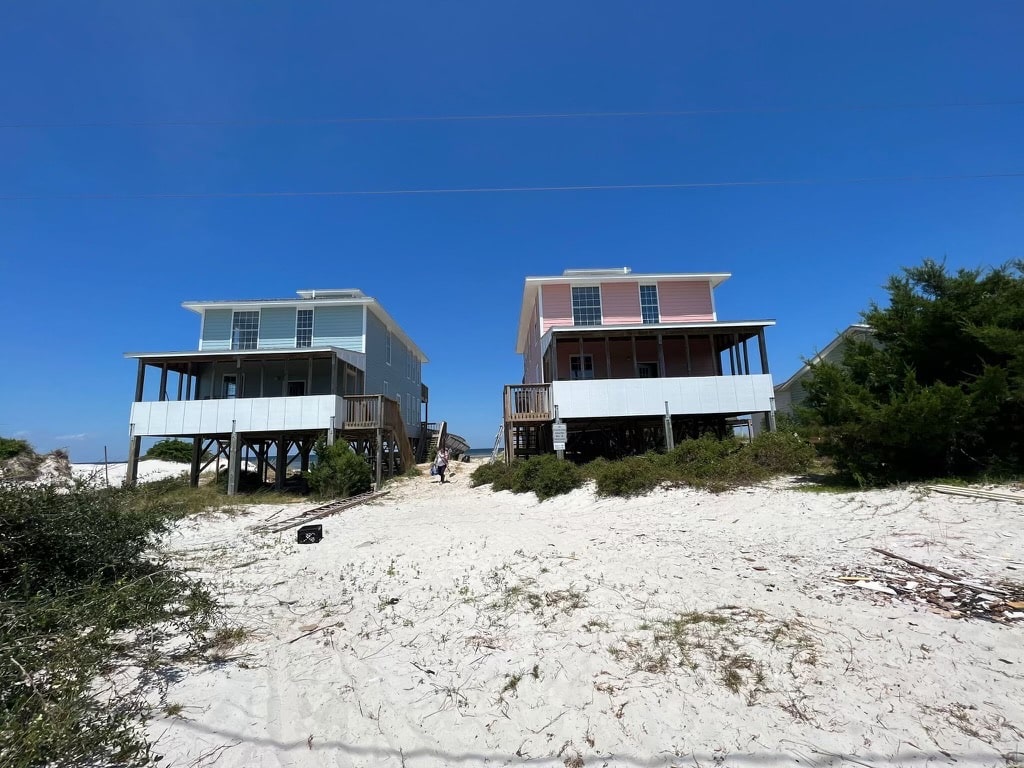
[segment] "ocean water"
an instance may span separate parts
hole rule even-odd
[[[491,455],[492,449],[488,448],[470,448],[467,454],[471,457],[488,457]]]

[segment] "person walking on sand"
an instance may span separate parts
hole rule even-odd
[[[439,477],[439,482],[443,484],[445,482],[445,475],[448,465],[448,451],[444,448],[440,448],[436,455],[434,463],[436,473]]]

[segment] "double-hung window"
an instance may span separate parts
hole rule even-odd
[[[392,359],[392,335],[390,330],[385,330],[385,360],[386,364],[391,365]]]
[[[583,355],[570,355],[570,378],[573,380],[590,379],[594,379],[593,355],[585,354]]]
[[[577,326],[590,326],[601,325],[602,319],[600,286],[573,286],[572,293],[573,324]]]
[[[296,328],[296,347],[300,348],[312,346],[313,332],[313,309],[297,309]]]
[[[660,317],[657,285],[640,285],[640,300],[642,320],[643,324],[655,324],[660,322]]]
[[[231,349],[236,350],[256,349],[258,343],[259,321],[260,311],[233,311]]]

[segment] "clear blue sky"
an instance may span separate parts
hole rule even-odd
[[[135,369],[122,352],[195,348],[198,318],[178,305],[184,300],[287,296],[299,288],[358,287],[379,299],[432,358],[423,375],[432,392],[431,414],[447,419],[476,446],[489,446],[500,420],[501,386],[522,376],[514,341],[523,277],[577,267],[631,265],[635,271],[727,271],[735,275],[717,291],[720,319],[776,318],[768,349],[779,381],[853,320],[900,266],[946,256],[950,265],[993,265],[1024,254],[1024,179],[636,191],[549,192],[389,197],[229,199],[58,199],[62,195],[490,187],[974,174],[1024,172],[1024,106],[835,110],[830,107],[1024,101],[1024,5],[1018,2],[531,2],[39,2],[6,4],[0,31],[0,123],[36,126],[0,129],[0,195],[43,199],[0,199],[0,260],[3,355],[0,378],[0,435],[23,434],[41,449],[68,446],[75,461],[124,456]],[[672,117],[307,125],[130,126],[132,122],[718,109],[742,110],[731,114]],[[427,308],[445,307],[443,321]]]

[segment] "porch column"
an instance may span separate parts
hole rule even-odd
[[[187,364],[186,373],[187,382],[186,387],[185,400],[193,400],[193,386],[192,363],[190,360]]]
[[[690,337],[687,333],[684,337],[684,341],[686,362],[687,374],[692,376],[692,366],[690,344]]]
[[[180,370],[177,373],[178,378],[177,395],[176,400],[181,402],[182,396],[184,379],[184,375]]]
[[[280,491],[284,486],[284,477],[286,473],[288,444],[285,434],[282,434],[278,436],[275,470],[275,488]]]
[[[261,398],[265,396],[265,360],[260,359],[259,363],[260,369],[260,373],[259,396]]]
[[[766,345],[764,329],[762,328],[758,330],[758,342],[761,366],[761,374],[769,374],[769,367],[766,349]]]
[[[665,363],[665,357],[663,343],[663,335],[659,333],[657,336],[658,358],[659,368],[659,376],[666,378],[667,374]]]
[[[611,363],[610,342],[609,337],[605,336],[604,340],[606,364],[606,373],[605,378],[611,379],[612,377]]]
[[[145,364],[143,360],[139,358],[138,365],[135,398],[135,402],[141,402],[143,397],[145,373]]]
[[[552,373],[551,377],[552,381],[558,381],[558,366],[557,343],[557,338],[553,333],[551,340],[550,348],[551,358],[551,365]]]
[[[337,396],[338,392],[338,358],[336,354],[332,353],[331,366],[331,373],[330,394]]]
[[[313,358],[311,355],[308,362],[307,374],[307,378],[305,388],[305,394],[307,395],[312,394],[313,372]]]
[[[634,372],[634,377],[639,379],[639,372],[637,358],[636,343],[636,339],[635,335],[631,336],[632,352],[632,357]]]
[[[743,355],[744,371],[745,375],[750,375],[750,367],[748,345],[748,340],[744,339],[742,343]]]
[[[382,485],[383,457],[383,430],[379,425],[376,430],[376,470],[375,477],[376,481],[375,490],[379,491]]]
[[[237,494],[241,460],[240,439],[239,433],[236,430],[236,423],[233,419],[230,438],[228,462],[228,476],[227,495],[232,496]]]
[[[167,376],[168,369],[167,368],[167,363],[162,363],[159,387],[159,401],[164,401],[168,399],[166,394]]]
[[[193,437],[192,453],[189,479],[191,487],[198,487],[202,453],[202,440],[200,436]]]
[[[141,445],[141,438],[135,435],[135,424],[131,423],[129,433],[129,446],[126,475],[124,483],[124,487],[131,487],[135,485],[137,481],[137,473],[139,456]]]

